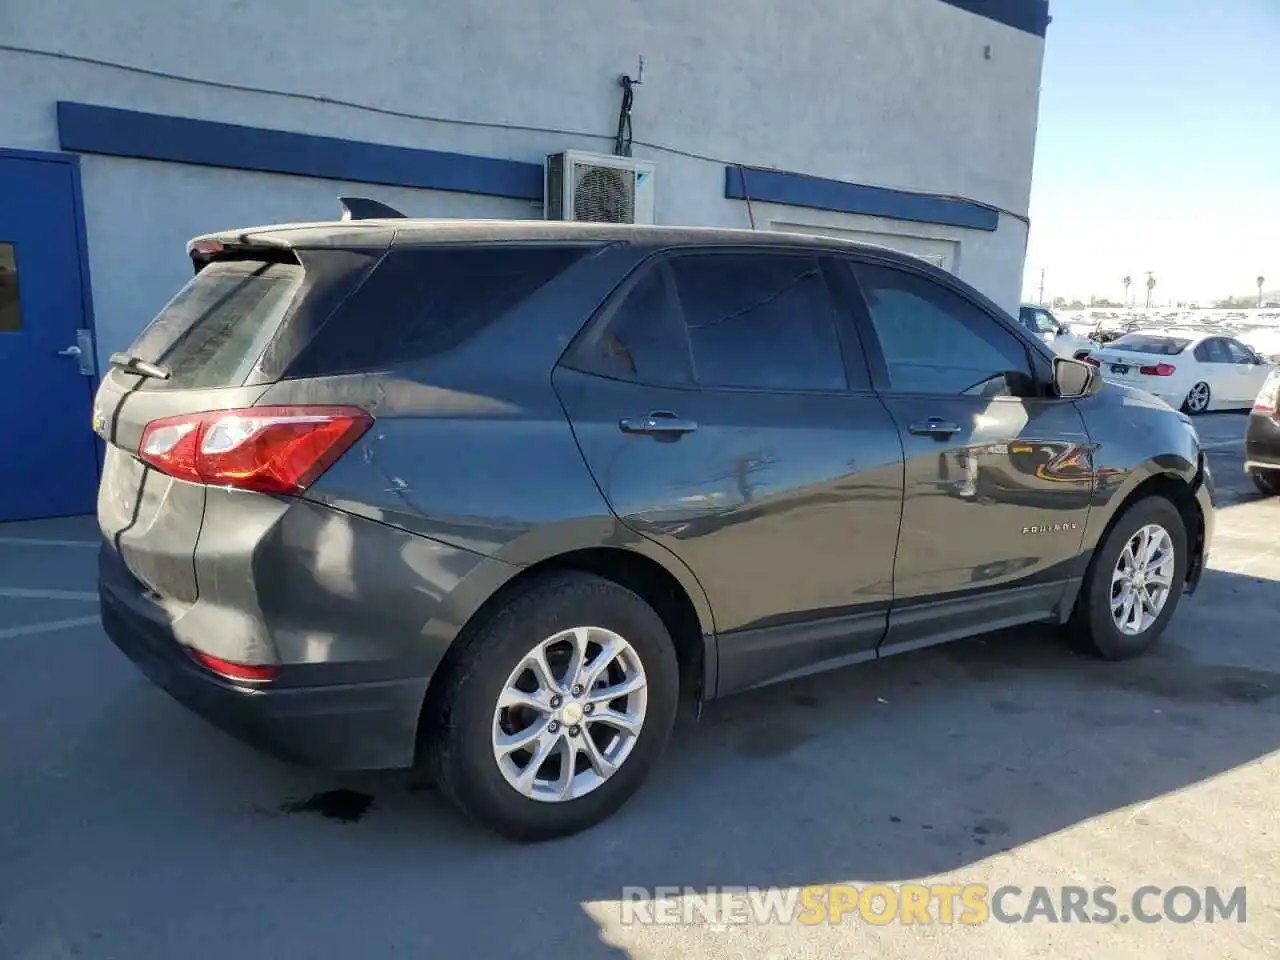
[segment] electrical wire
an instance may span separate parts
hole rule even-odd
[[[0,43],[0,52],[25,54],[114,69],[134,74],[218,89],[280,97],[358,110],[385,116],[463,127],[548,134],[582,140],[617,141],[617,137],[576,130],[493,121],[459,119],[399,110],[344,99],[189,76],[87,56]],[[651,151],[727,166],[745,167],[742,163],[666,145],[629,138],[629,122],[627,146],[639,146]],[[891,187],[883,188],[930,199],[949,200],[971,204],[1011,217],[1029,226],[1030,217],[993,204],[956,195]]]
[[[633,80],[625,74],[620,77],[619,82],[623,89],[623,93],[614,148],[615,155],[621,157],[630,157],[632,153],[633,136],[631,115],[634,98]]]

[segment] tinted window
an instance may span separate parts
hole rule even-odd
[[[884,355],[891,390],[916,393],[997,395],[1006,392],[1023,393],[1030,387],[1031,372],[1026,352],[1017,337],[968,300],[926,278],[890,268],[858,264],[856,272],[869,308],[872,324]]]
[[[171,373],[169,380],[149,379],[142,381],[141,389],[186,388],[206,388],[242,385],[274,335],[304,274],[299,264],[264,263],[260,261],[233,261],[213,263],[196,274],[156,317],[129,349],[134,356],[165,366]]]
[[[313,376],[385,368],[429,357],[457,346],[513,309],[583,256],[587,248],[510,244],[502,246],[413,247],[394,249],[309,344],[287,371],[290,377]]]
[[[670,285],[665,268],[653,268],[645,271],[617,306],[605,316],[603,324],[590,332],[575,352],[570,365],[588,372],[657,385],[688,384],[692,379],[688,343],[670,294]]]
[[[675,258],[671,263],[679,302],[692,350],[696,379],[702,385],[773,390],[812,390],[835,391],[847,389],[847,380],[835,324],[835,311],[816,258],[762,254],[717,254]]]
[[[1129,334],[1119,338],[1108,345],[1108,349],[1116,351],[1142,353],[1169,356],[1179,355],[1190,343],[1189,339],[1136,334]]]

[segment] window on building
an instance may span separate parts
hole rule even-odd
[[[0,333],[20,332],[22,328],[22,318],[19,291],[15,248],[12,243],[0,242]]]

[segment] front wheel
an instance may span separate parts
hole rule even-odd
[[[1170,500],[1154,496],[1136,502],[1125,511],[1096,550],[1083,584],[1068,628],[1082,647],[1105,659],[1118,660],[1141,654],[1161,636],[1178,603],[1188,571],[1188,542],[1184,519]]]
[[[678,701],[678,672],[673,645],[661,618],[643,599],[617,583],[578,572],[561,572],[527,586],[469,630],[443,676],[429,716],[424,718],[425,754],[436,782],[459,808],[493,831],[517,841],[538,841],[576,833],[611,815],[636,791],[658,759],[670,735]]]
[[[1251,472],[1251,477],[1255,486],[1263,496],[1273,496],[1280,495],[1280,470],[1270,470],[1256,469]]]
[[[1184,401],[1183,408],[1190,415],[1202,414],[1208,410],[1211,402],[1211,389],[1208,383],[1202,381],[1193,385],[1189,391]]]

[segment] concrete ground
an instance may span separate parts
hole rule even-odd
[[[95,621],[93,523],[83,519],[0,527],[0,957],[24,960],[77,957],[129,960],[297,957],[770,957],[1256,957],[1280,955],[1280,822],[1274,785],[1280,774],[1280,501],[1259,501],[1239,472],[1244,416],[1220,413],[1198,421],[1223,491],[1211,568],[1198,595],[1183,602],[1160,648],[1136,662],[1109,665],[1069,653],[1044,630],[1027,629],[936,648],[711,704],[700,722],[684,721],[656,777],[619,816],[583,836],[535,847],[510,846],[471,827],[433,794],[394,776],[336,777],[277,764],[207,726],[143,679],[108,642]],[[643,926],[625,923],[624,886],[776,886],[920,880],[1024,887],[1112,884],[1121,902],[1142,884],[1247,887],[1246,923],[929,926],[893,924]]]

